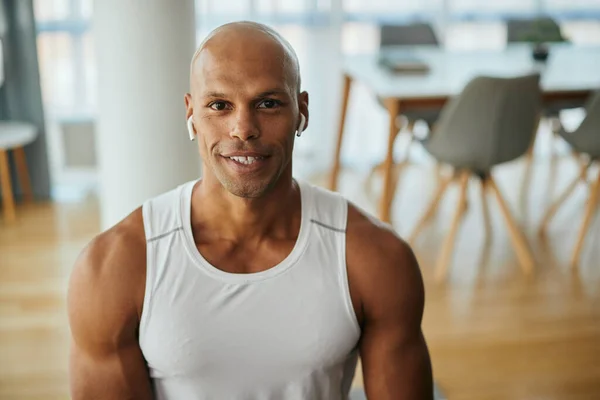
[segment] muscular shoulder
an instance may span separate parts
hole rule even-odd
[[[75,339],[95,346],[116,345],[122,333],[128,332],[133,334],[137,326],[145,289],[145,279],[146,251],[142,212],[138,209],[112,228],[94,238],[83,250],[77,260],[70,277],[68,296],[68,310],[71,328]]]
[[[349,203],[347,234],[347,262],[351,288],[357,301],[360,305],[360,317],[364,319],[372,318],[384,318],[389,314],[393,315],[397,310],[410,308],[415,311],[415,315],[420,319],[424,301],[424,291],[422,279],[418,263],[410,246],[395,233],[391,227],[369,216],[353,205]]]
[[[77,261],[76,268],[84,268],[103,277],[109,277],[105,274],[110,274],[118,272],[123,273],[133,273],[141,265],[145,265],[145,237],[142,213],[142,209],[139,208],[113,227],[97,236],[84,248]]]
[[[354,205],[349,204],[348,213],[347,239],[348,243],[348,250],[353,259],[357,257],[357,261],[366,260],[376,261],[380,264],[387,265],[391,264],[397,267],[401,264],[404,265],[413,261],[414,256],[410,247],[405,241],[400,238],[390,226],[368,215]]]

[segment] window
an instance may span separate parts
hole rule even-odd
[[[71,17],[71,0],[35,0],[34,5],[36,21],[41,22],[63,20]]]
[[[73,36],[64,32],[46,32],[38,35],[38,53],[43,96],[46,105],[56,110],[63,109],[67,109],[72,106],[75,88],[75,70]]]
[[[561,16],[569,18],[586,19],[600,19],[600,0],[537,0],[541,2],[544,10],[552,15]]]
[[[467,16],[475,18],[483,18],[491,16],[493,17],[497,16],[521,14],[534,14],[537,10],[537,0],[506,0],[496,1],[464,0],[448,0],[450,16],[459,18]]]
[[[375,16],[379,19],[387,19],[404,15],[413,15],[417,14],[428,15],[433,15],[439,13],[442,8],[443,0],[398,1],[396,0],[372,0],[368,1],[360,0],[343,0],[343,7],[346,14],[353,15]]]
[[[600,0],[493,0],[489,1],[473,0],[446,0],[449,7],[450,17],[454,19],[504,19],[508,17],[533,17],[540,14],[547,14],[559,19],[581,19],[600,18]]]
[[[274,25],[289,24],[314,25],[329,23],[331,10],[331,0],[235,0],[227,2],[218,2],[210,0],[196,0],[196,8],[198,12],[200,37],[219,25],[236,20],[245,19]]]
[[[570,37],[576,38],[578,42],[590,42],[599,30],[600,0],[422,0],[418,1],[374,0],[234,0],[228,1],[196,0],[199,41],[210,30],[221,24],[240,19],[248,19],[272,24],[283,30],[296,30],[308,25],[326,25],[334,21],[344,21],[344,32],[351,30],[357,35],[344,35],[352,45],[353,51],[371,50],[377,40],[377,24],[384,22],[399,23],[420,20],[448,23],[454,21],[469,25],[482,25],[480,29],[498,31],[496,47],[503,45],[502,20],[515,16],[530,17],[542,12],[561,19]],[[96,104],[95,69],[93,36],[89,28],[93,10],[93,0],[34,0],[34,4],[38,30],[38,43],[43,95],[47,110],[53,115],[88,116],[93,114]],[[464,32],[462,42],[471,41],[466,48],[477,48],[482,39],[470,29],[457,31]],[[582,23],[570,23],[564,19],[587,20]],[[448,36],[455,36],[453,28],[449,27]],[[491,26],[486,20],[497,20]]]
[[[39,60],[42,91],[46,110],[53,115],[89,115],[95,107],[94,84],[94,73],[93,42],[89,29],[89,21],[92,11],[92,0],[34,0],[34,9],[38,30],[38,56]]]

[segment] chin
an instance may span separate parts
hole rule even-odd
[[[220,180],[223,187],[229,192],[235,196],[249,199],[262,197],[272,189],[276,182],[276,180],[270,179],[241,179],[222,179]]]
[[[214,175],[225,190],[237,197],[250,199],[255,198],[259,198],[269,193],[275,187],[279,180],[283,171],[281,168],[276,168],[276,163],[271,162],[263,167],[254,171],[239,171],[235,168],[232,168],[224,163],[215,163],[212,169]]]

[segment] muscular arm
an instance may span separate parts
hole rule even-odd
[[[409,246],[388,229],[369,220],[354,209],[349,211],[348,242],[348,263],[351,285],[362,328],[360,347],[365,391],[369,400],[385,400],[389,399],[418,400],[433,399],[433,384],[431,364],[428,350],[421,328],[424,303],[424,288],[418,264]]]
[[[68,295],[68,313],[72,336],[69,368],[72,400],[90,399],[95,400],[151,400],[153,396],[146,365],[138,343],[137,333],[145,283],[145,247],[141,217],[137,211],[120,225],[94,239],[79,257],[71,276]]]

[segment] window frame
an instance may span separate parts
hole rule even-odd
[[[443,5],[442,10],[426,10],[407,13],[397,12],[370,12],[357,11],[351,12],[342,10],[342,22],[357,22],[377,24],[388,23],[408,23],[412,21],[433,21],[443,19],[446,23],[480,21],[502,21],[512,18],[532,18],[540,15],[537,11],[525,12],[489,12],[473,11],[451,12],[450,4],[453,0],[441,0]],[[75,75],[72,95],[74,99],[83,99],[87,103],[94,103],[87,98],[88,92],[85,81],[84,38],[91,30],[91,20],[83,15],[83,0],[69,0],[69,18],[36,21],[37,34],[54,33],[65,33],[71,36],[71,42],[73,58],[71,62]],[[328,25],[332,22],[331,13],[336,11],[336,7],[343,7],[344,0],[329,0],[329,10],[324,10],[319,5],[319,0],[304,0],[308,11],[300,12],[288,12],[261,14],[251,10],[251,17],[262,22],[274,24],[300,24],[306,26]],[[560,21],[585,20],[600,20],[600,7],[577,8],[572,10],[559,8],[555,10],[548,8],[548,0],[533,0],[542,9],[541,14],[554,18]],[[198,31],[206,29],[207,11],[210,12],[209,0],[196,0],[198,13],[197,18],[199,23]],[[234,14],[224,13],[209,15],[212,25],[228,22]],[[91,118],[92,116],[82,110],[78,105],[74,103],[74,109],[65,117]],[[247,0],[251,9],[256,0]],[[52,111],[52,104],[47,105]]]

